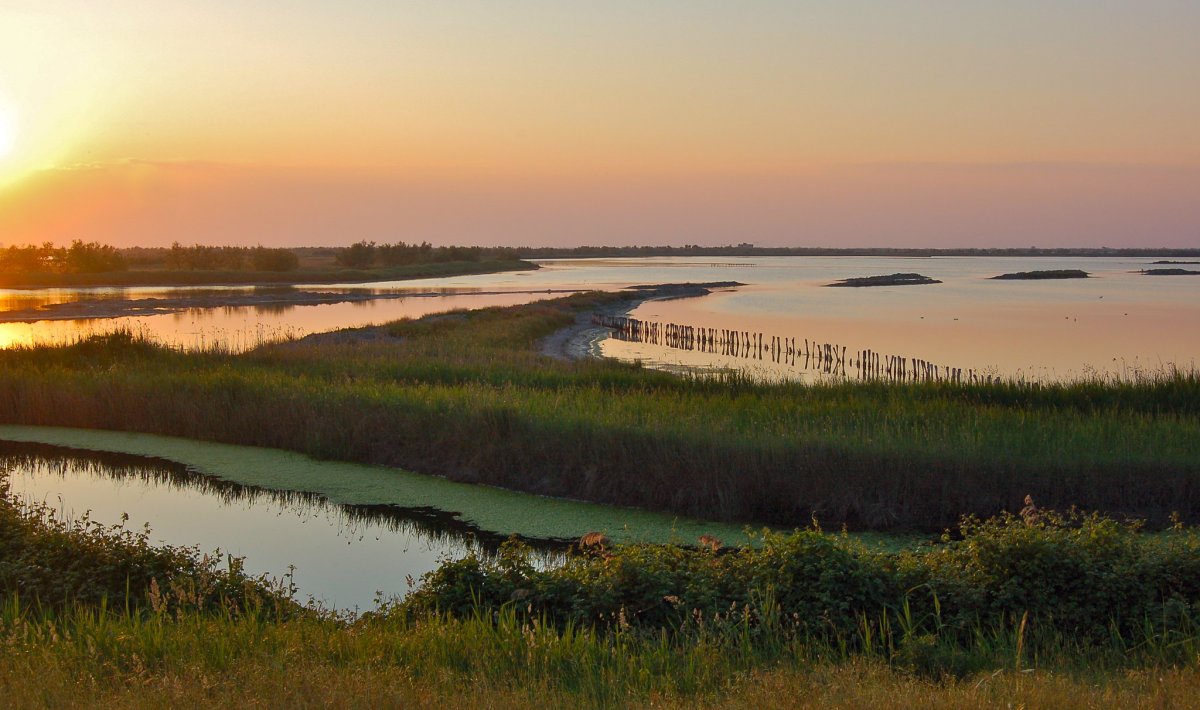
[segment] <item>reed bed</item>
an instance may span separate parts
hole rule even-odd
[[[683,378],[614,362],[555,362],[537,353],[536,341],[573,322],[578,312],[613,306],[621,295],[588,294],[512,308],[446,314],[383,326],[381,336],[353,344],[291,342],[265,346],[241,355],[218,351],[183,354],[130,335],[103,336],[67,345],[0,352],[0,423],[66,426],[135,431],[292,450],[318,457],[392,465],[464,481],[720,520],[797,526],[812,520],[859,529],[943,529],[965,513],[988,515],[1019,508],[1026,494],[1051,507],[1077,506],[1149,519],[1161,526],[1176,512],[1188,523],[1200,520],[1200,374],[1171,370],[1119,381],[1096,379],[1057,384],[1017,382],[829,382],[812,385],[764,383],[732,372],[713,378]]]

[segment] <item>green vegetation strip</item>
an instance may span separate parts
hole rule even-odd
[[[686,550],[671,546],[603,546],[569,558],[561,568],[535,569],[518,545],[507,545],[496,558],[448,561],[410,599],[352,618],[297,605],[284,589],[244,575],[236,561],[213,560],[187,548],[151,547],[147,533],[57,518],[47,506],[29,506],[8,495],[0,473],[0,681],[5,707],[130,707],[258,705],[564,707],[798,707],[1012,707],[1129,707],[1151,698],[1155,707],[1187,707],[1196,696],[1200,635],[1200,537],[1183,528],[1151,538],[1107,519],[1038,512],[962,524],[962,538],[934,549],[895,554],[874,553],[840,536],[810,532],[768,536],[760,548]]]
[[[316,460],[301,454],[273,449],[222,444],[136,433],[47,427],[0,426],[0,439],[154,457],[185,464],[199,472],[241,484],[277,490],[294,490],[319,494],[335,504],[392,504],[403,507],[430,507],[459,514],[462,520],[482,529],[503,535],[516,534],[531,538],[575,538],[597,530],[618,541],[694,543],[701,535],[714,535],[734,543],[747,538],[739,526],[674,517],[659,513],[536,496],[490,487],[465,484],[388,467]]]
[[[682,517],[793,528],[817,519],[826,527],[858,530],[939,532],[968,513],[986,516],[1020,508],[1027,494],[1045,507],[1087,509],[1141,517],[1161,528],[1176,511],[1186,523],[1200,522],[1200,375],[1193,371],[1164,371],[1124,381],[1092,379],[1066,383],[764,383],[736,373],[694,380],[609,361],[559,362],[540,354],[537,343],[589,312],[620,306],[624,295],[591,293],[516,307],[444,314],[375,327],[372,338],[281,343],[245,353],[177,352],[129,334],[95,337],[69,345],[0,350],[0,424],[53,426],[138,432],[292,451],[319,459],[383,465],[529,493],[660,511]]]

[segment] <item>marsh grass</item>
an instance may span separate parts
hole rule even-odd
[[[952,607],[966,603],[942,584],[945,603],[930,605],[910,590],[889,601],[885,588],[851,610],[840,606],[849,587],[869,588],[878,575],[904,575],[903,569],[870,568],[884,558],[835,535],[810,531],[777,537],[760,549],[690,550],[666,546],[619,546],[579,559],[550,586],[589,599],[613,580],[625,595],[654,594],[667,572],[684,608],[707,595],[714,598],[737,587],[719,582],[721,566],[775,576],[751,579],[757,590],[742,608],[690,609],[681,621],[640,614],[637,598],[628,595],[619,611],[592,620],[554,613],[539,589],[519,601],[492,602],[488,584],[528,584],[534,571],[518,548],[509,549],[459,591],[467,600],[460,609],[424,603],[451,600],[435,572],[427,581],[431,596],[354,618],[289,604],[286,590],[273,590],[230,571],[213,573],[280,604],[244,603],[244,597],[222,595],[200,604],[187,592],[164,604],[162,591],[196,575],[195,556],[170,548],[151,548],[120,530],[85,524],[65,527],[4,497],[0,509],[6,516],[0,570],[0,685],[8,707],[219,705],[421,706],[478,705],[506,707],[731,706],[909,706],[1002,705],[1016,701],[1071,707],[1116,702],[1123,706],[1195,698],[1200,631],[1184,613],[1167,620],[1147,613],[1134,623],[1111,623],[1099,635],[1055,622],[1039,599],[1022,614],[990,613],[956,625]],[[1024,527],[1003,519],[966,524],[963,541],[946,544],[963,569],[960,580],[988,596],[1000,588],[976,572],[997,567],[994,558],[1029,560],[1029,541],[1050,546],[1061,556],[1093,551],[1087,562],[1099,570],[1114,563],[1098,551],[1118,549],[1111,559],[1144,558],[1168,563],[1170,545],[1100,518]],[[40,596],[38,571],[115,564],[127,575],[122,585],[103,575],[83,574],[70,596]],[[1175,579],[1131,578],[1153,595],[1200,575],[1181,567]],[[1194,549],[1196,533],[1178,529],[1174,534]],[[467,568],[448,562],[442,578]],[[929,553],[911,553],[913,560],[932,560]],[[26,552],[14,556],[14,538]]]
[[[1061,384],[1006,382],[986,384],[764,383],[732,372],[715,378],[683,378],[611,361],[557,362],[538,354],[536,341],[573,322],[577,312],[615,304],[620,294],[587,294],[517,307],[445,314],[384,326],[390,337],[356,344],[281,343],[238,355],[222,352],[182,353],[125,334],[102,336],[61,347],[16,349],[0,353],[0,423],[115,429],[285,449],[323,458],[398,466],[455,480],[711,519],[795,526],[816,518],[828,525],[874,530],[943,529],[965,513],[985,515],[1018,508],[1027,493],[1048,507],[1078,507],[1142,517],[1163,526],[1174,511],[1189,523],[1200,519],[1200,374],[1168,370],[1119,381],[1096,378]]]
[[[1094,707],[1103,700],[1124,707],[1172,698],[1184,708],[1200,684],[1195,663],[1197,640],[1129,639],[1123,648],[1086,644],[1060,636],[1031,641],[1019,664],[1014,664],[1019,637],[1013,627],[980,628],[975,638],[964,644],[926,635],[906,636],[895,622],[880,635],[865,632],[841,643],[803,637],[749,632],[744,625],[716,623],[682,632],[561,627],[521,618],[509,608],[494,615],[442,616],[413,621],[395,615],[351,621],[311,614],[282,622],[256,615],[193,611],[171,614],[76,606],[52,615],[27,612],[10,602],[0,610],[0,684],[9,707],[54,707],[125,703],[137,708],[171,701],[206,706],[253,702],[276,706],[450,706],[465,703],[499,707],[760,706],[860,707],[867,702],[890,706],[999,706],[1024,699],[1051,707]]]

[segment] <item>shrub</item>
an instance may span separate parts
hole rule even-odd
[[[4,472],[0,470],[0,606],[17,597],[22,605],[36,605],[45,609],[62,610],[77,604],[107,604],[111,607],[163,611],[244,611],[252,609],[278,615],[290,614],[299,608],[291,598],[291,590],[269,584],[265,578],[247,577],[238,558],[223,559],[200,554],[195,548],[150,545],[148,530],[132,531],[121,524],[105,527],[84,516],[74,521],[63,521],[45,504],[27,505],[12,499]]]
[[[1179,530],[1155,536],[1102,516],[1046,513],[1034,524],[1008,514],[985,520],[965,517],[958,531],[962,539],[947,538],[933,548],[897,553],[874,552],[846,537],[811,531],[764,534],[760,545],[721,551],[658,545],[632,545],[570,555],[563,565],[540,571],[524,561],[522,547],[511,544],[497,560],[470,558],[445,564],[425,577],[421,588],[402,603],[407,613],[447,612],[457,615],[493,612],[507,606],[559,623],[677,629],[689,624],[724,620],[753,625],[787,626],[798,632],[830,638],[861,638],[862,628],[901,619],[910,642],[924,633],[969,637],[983,628],[1011,628],[1023,618],[1036,632],[1086,639],[1188,628],[1200,614],[1200,534]]]
[[[296,253],[289,249],[277,248],[267,248],[260,246],[252,250],[252,263],[255,270],[260,271],[282,272],[293,271],[299,267],[299,258]]]

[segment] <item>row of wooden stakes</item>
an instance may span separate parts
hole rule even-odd
[[[852,371],[861,379],[879,379],[893,381],[916,381],[987,382],[992,377],[969,369],[945,367],[922,359],[881,354],[869,349],[849,352],[847,347],[805,338],[773,336],[758,332],[702,327],[640,320],[635,318],[595,313],[592,318],[592,324],[611,329],[615,338],[626,341],[639,342],[676,349],[711,353],[731,357],[769,361],[832,375],[848,376]]]

